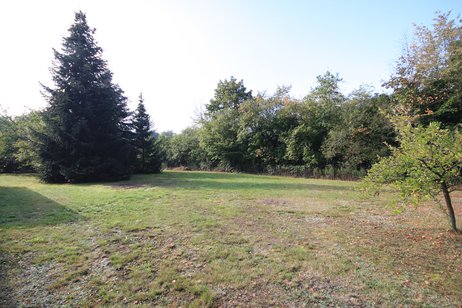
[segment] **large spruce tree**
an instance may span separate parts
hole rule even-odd
[[[75,22],[69,29],[69,36],[64,38],[61,52],[54,50],[55,59],[51,70],[55,88],[44,87],[49,106],[42,112],[46,129],[38,135],[38,150],[41,161],[40,176],[45,182],[80,182],[124,179],[129,177],[133,160],[133,151],[130,144],[129,125],[125,122],[129,114],[123,92],[118,86],[112,82],[112,74],[108,68],[106,61],[102,59],[102,50],[97,44],[93,36],[95,30],[88,26],[85,14],[78,11],[75,15]]]

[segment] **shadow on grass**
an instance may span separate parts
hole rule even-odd
[[[54,225],[76,221],[82,218],[79,214],[52,200],[36,192],[24,187],[0,187],[0,228],[26,227],[31,227],[43,225]]]
[[[130,181],[107,183],[104,184],[117,188],[157,187],[163,187],[185,189],[202,189],[225,190],[307,190],[330,191],[353,191],[351,184],[345,185],[318,184],[310,182],[303,183],[303,182],[296,183],[285,181],[275,177],[274,178],[255,175],[211,172],[175,172],[170,171],[159,174],[145,175],[134,175]]]

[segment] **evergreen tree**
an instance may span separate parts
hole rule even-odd
[[[106,61],[102,59],[102,50],[97,44],[93,36],[95,30],[90,28],[87,23],[85,14],[78,11],[75,15],[75,22],[69,29],[69,36],[64,39],[61,52],[54,50],[55,59],[51,70],[55,88],[43,87],[49,104],[43,113],[45,128],[44,132],[37,134],[38,140],[38,149],[41,165],[39,172],[42,179],[47,182],[75,182],[124,179],[130,176],[133,149],[130,144],[129,125],[125,121],[129,115],[126,104],[126,99],[118,85],[112,83],[112,74],[108,68]]]
[[[135,165],[135,171],[141,173],[153,173],[160,172],[161,163],[158,148],[156,141],[156,133],[151,128],[151,124],[150,117],[145,108],[143,96],[140,93],[139,99],[139,103],[135,112],[133,120],[134,134],[133,143],[136,149],[136,153],[137,155]]]

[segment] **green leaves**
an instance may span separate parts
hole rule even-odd
[[[328,134],[327,139],[323,145],[323,153],[330,162],[335,165],[339,165],[348,168],[369,168],[377,161],[379,156],[385,156],[389,154],[388,148],[384,143],[394,144],[395,138],[395,134],[392,125],[380,106],[389,104],[389,97],[385,95],[374,95],[363,89],[360,89],[352,94],[349,100],[342,105],[339,123],[332,128]]]
[[[233,109],[237,110],[242,103],[246,100],[252,98],[252,91],[247,91],[244,85],[242,80],[238,82],[235,78],[231,76],[230,80],[220,81],[217,86],[214,97],[206,107],[208,115],[212,115],[217,112],[228,109]]]
[[[424,26],[416,26],[414,37],[397,64],[395,73],[386,85],[394,90],[394,95],[401,105],[405,107],[408,115],[415,116],[417,121],[424,124],[428,124],[433,121],[438,121],[450,127],[461,123],[462,115],[462,105],[460,101],[462,94],[462,26],[460,19],[450,19],[450,13],[438,15],[434,20],[433,28],[428,28]]]
[[[406,204],[412,204],[416,205],[422,202],[436,197],[442,192],[447,194],[461,182],[462,154],[462,135],[460,131],[441,128],[441,123],[433,122],[427,127],[421,126],[413,127],[410,123],[400,125],[398,139],[401,147],[391,147],[391,156],[383,158],[372,167],[362,184],[362,188],[369,193],[376,193],[385,185],[389,184],[399,191],[400,201]],[[446,200],[450,212],[453,206]]]

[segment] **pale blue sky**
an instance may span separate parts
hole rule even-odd
[[[0,105],[10,113],[17,114],[29,108],[35,109],[46,106],[40,92],[39,82],[51,85],[49,70],[52,58],[52,48],[60,48],[62,39],[73,20],[73,14],[77,9],[86,12],[89,24],[97,29],[96,38],[114,75],[114,79],[123,89],[134,107],[140,90],[144,93],[146,104],[158,131],[173,130],[177,132],[191,124],[194,113],[209,101],[219,80],[233,76],[243,80],[248,89],[272,93],[278,85],[292,85],[292,95],[298,98],[304,96],[314,84],[316,76],[329,70],[343,77],[342,89],[347,93],[363,84],[373,85],[378,92],[382,82],[388,79],[406,41],[412,39],[413,23],[431,25],[436,11],[453,11],[453,17],[462,12],[462,1],[339,1],[296,1],[270,0],[198,1],[120,1],[60,0],[28,1],[20,0],[0,2],[0,32],[2,43],[0,62],[2,90],[0,94]]]

